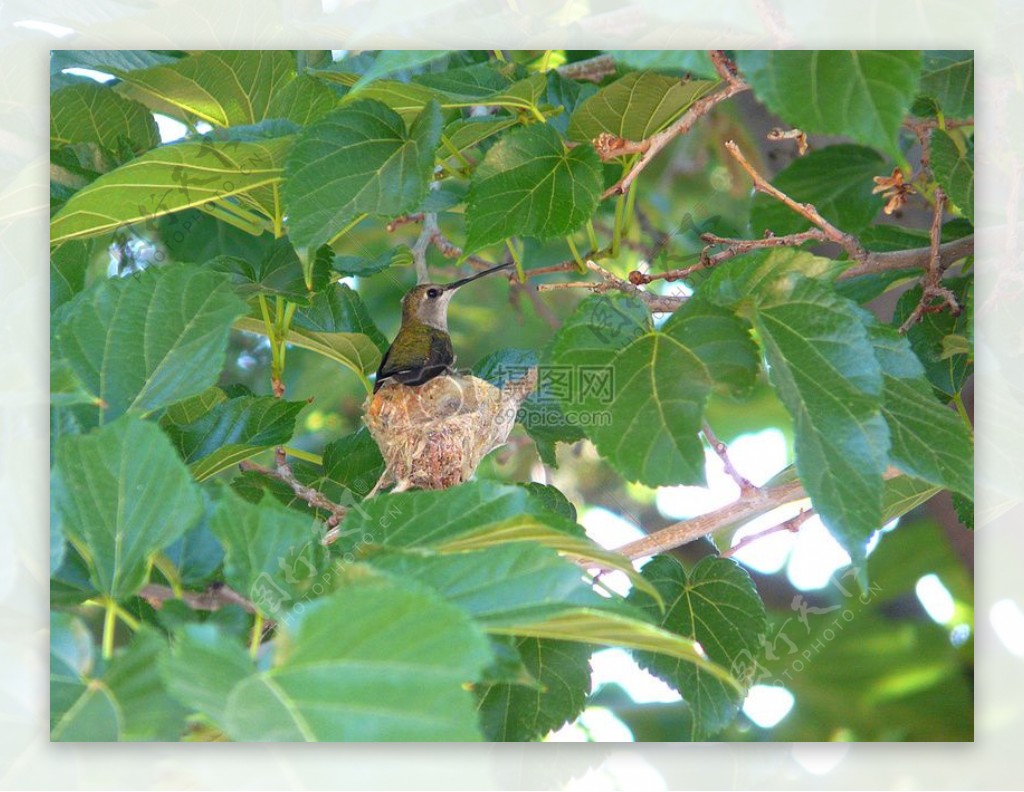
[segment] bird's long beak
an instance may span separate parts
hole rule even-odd
[[[473,274],[467,277],[445,285],[443,287],[445,291],[451,291],[478,279],[496,272],[514,267],[514,263],[508,262]]]

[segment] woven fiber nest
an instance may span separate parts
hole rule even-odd
[[[536,369],[530,369],[522,378],[508,383],[501,388],[471,375],[457,374],[438,376],[418,387],[388,381],[370,399],[364,414],[364,421],[380,449],[386,464],[384,477],[378,487],[394,480],[396,492],[411,488],[444,489],[469,480],[486,454],[505,443],[513,427],[519,407],[536,386]]]

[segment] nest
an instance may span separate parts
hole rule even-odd
[[[499,388],[474,376],[457,374],[439,376],[417,387],[389,381],[371,398],[363,419],[380,449],[386,464],[386,473],[377,487],[394,480],[396,492],[413,487],[424,489],[444,489],[469,480],[486,454],[505,443],[513,427],[519,407],[536,386],[536,369],[530,369],[525,376]]]

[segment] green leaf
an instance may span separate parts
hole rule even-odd
[[[974,369],[972,357],[965,354],[948,355],[944,339],[951,335],[966,335],[969,319],[965,311],[955,318],[947,309],[939,312],[925,313],[921,320],[910,328],[906,334],[914,353],[923,365],[929,382],[940,392],[950,397],[959,393]],[[919,285],[906,291],[898,300],[894,314],[893,325],[899,326],[920,302],[922,290]],[[968,277],[946,278],[942,284],[952,291],[961,305],[965,303],[973,277]]]
[[[729,312],[700,299],[689,300],[658,330],[653,329],[647,308],[636,298],[614,295],[600,295],[586,299],[566,321],[553,342],[553,365],[567,368],[580,384],[578,390],[562,394],[563,407],[568,411],[576,407],[591,416],[582,424],[602,455],[625,477],[651,486],[682,483],[695,484],[704,482],[704,448],[698,436],[707,399],[716,384],[738,393],[751,389],[757,369],[756,350],[743,323]]]
[[[795,160],[772,179],[772,184],[798,202],[812,203],[825,218],[844,231],[855,235],[865,229],[883,206],[882,197],[872,194],[874,176],[886,175],[885,161],[873,150],[860,146],[841,144],[817,150]],[[811,223],[774,198],[758,193],[751,204],[751,224],[754,237],[761,237],[767,229],[779,236],[804,231],[811,227]]]
[[[446,126],[444,130],[444,137],[448,140],[442,142],[441,154],[449,153],[452,148],[460,152],[473,148],[494,135],[512,127],[518,123],[516,118],[475,118],[457,119]]]
[[[883,504],[881,524],[885,524],[907,513],[931,499],[936,494],[941,491],[941,487],[926,482],[906,475],[900,475],[885,481],[883,496]]]
[[[508,628],[492,628],[492,632],[512,634],[543,639],[566,640],[626,648],[657,653],[690,663],[742,693],[742,686],[723,667],[709,660],[700,645],[692,640],[636,618],[603,610],[580,609],[567,610],[539,621]]]
[[[201,392],[215,382],[224,363],[232,320],[244,312],[245,304],[231,293],[224,276],[181,264],[147,270],[131,278],[103,280],[74,299],[53,334],[54,355],[64,360],[87,391],[103,400],[99,410],[100,422],[109,421],[127,411],[146,413]]]
[[[637,594],[630,597],[666,629],[698,641],[712,661],[734,671],[751,670],[767,626],[765,608],[749,576],[740,565],[729,559],[706,557],[687,574],[678,561],[668,555],[658,555],[643,567],[642,573],[657,589],[668,606],[664,613],[645,595]],[[720,731],[734,719],[745,693],[704,671],[701,666],[645,652],[635,652],[639,664],[677,689],[689,705],[692,713],[692,739],[702,740]],[[741,679],[745,684],[750,685],[750,679]]]
[[[93,254],[93,243],[77,240],[64,243],[53,248],[50,257],[50,302],[51,322],[53,322],[55,311],[84,289],[86,274]]]
[[[167,693],[159,673],[158,660],[167,648],[166,640],[152,628],[142,627],[134,635],[130,644],[117,652],[102,681],[116,700],[120,716],[121,727],[118,739],[125,741],[169,741],[179,739],[185,728],[186,710]]]
[[[974,111],[974,52],[969,51],[925,51],[923,58],[923,68],[919,93],[934,100],[947,118],[962,119],[973,117]]]
[[[505,741],[529,741],[538,739],[577,717],[584,709],[591,682],[589,659],[594,647],[578,643],[545,639],[518,638],[514,645],[522,664],[535,681],[534,685],[505,683],[482,686],[478,689],[478,710],[485,737],[490,740]]]
[[[738,300],[752,312],[752,321],[766,354],[769,378],[794,421],[797,472],[824,523],[860,568],[869,536],[880,527],[883,474],[888,463],[889,433],[882,411],[883,376],[860,307],[836,294],[823,278],[834,269],[833,263],[798,251],[784,250],[747,258],[748,264],[739,277],[717,272],[708,285],[708,294],[719,290],[717,299]]]
[[[313,351],[339,363],[355,373],[364,377],[376,370],[381,358],[380,350],[370,337],[359,333],[320,333],[293,327],[288,331],[287,342],[295,346]],[[262,319],[251,317],[243,317],[234,323],[235,329],[266,336],[266,327]]]
[[[192,207],[201,206],[278,182],[282,177],[284,155],[291,143],[291,137],[253,142],[185,142],[156,148],[105,174],[74,194],[51,220],[50,231],[51,243],[109,232],[119,227]]]
[[[560,557],[555,551],[532,542],[516,541],[473,551],[436,555],[390,554],[370,559],[373,566],[386,571],[401,579],[414,579],[430,587],[469,614],[486,628],[506,628],[512,632],[517,624],[534,622],[576,607],[624,611],[621,600],[601,596],[585,583],[579,566]]]
[[[277,503],[273,498],[266,496],[257,504],[248,503],[228,488],[219,489],[218,501],[210,523],[211,532],[220,540],[225,552],[224,578],[228,585],[249,599],[266,617],[278,619],[284,610],[302,600],[318,578],[326,562],[326,550],[320,542],[323,526],[311,516],[306,517]]]
[[[51,94],[50,129],[50,148],[73,144],[91,142],[96,143],[114,153],[124,144],[137,154],[160,144],[160,137],[155,120],[146,107],[123,97],[104,85],[91,82],[65,88]]]
[[[369,338],[381,353],[387,350],[388,342],[372,319],[368,310],[359,293],[345,284],[335,284],[320,293],[315,295],[308,305],[299,307],[293,319],[292,326],[298,332],[306,331],[323,335],[341,333],[360,334]]]
[[[575,109],[569,123],[568,134],[571,139],[582,141],[592,140],[602,133],[608,133],[630,140],[639,141],[647,138],[668,126],[680,116],[697,100],[711,91],[717,84],[717,80],[699,80],[681,81],[677,78],[646,71],[630,73],[598,91]]]
[[[74,722],[77,715],[67,715],[88,692],[83,679],[92,672],[95,653],[91,634],[81,619],[70,614],[52,611],[49,617],[50,633],[50,727],[53,732],[61,721],[66,721],[62,729],[71,729],[72,734],[78,734],[79,728]],[[109,730],[111,737],[99,736],[93,739],[116,739],[116,710],[108,721],[104,716],[103,698],[91,702],[94,715],[82,719],[86,722],[94,719],[98,732],[103,733]],[[90,710],[90,700],[85,700],[76,706],[80,709]]]
[[[254,263],[253,259],[229,255],[221,255],[205,263],[206,268],[227,274],[232,279],[236,293],[247,299],[257,295],[283,296],[299,304],[307,304],[313,294],[326,289],[332,278],[331,265],[333,251],[325,247],[314,257],[312,269],[312,288],[307,288],[302,264],[294,248],[287,238],[283,237],[270,243],[264,250],[259,260]]]
[[[337,255],[332,262],[332,268],[337,272],[345,276],[369,277],[385,270],[393,264],[400,248],[387,250],[376,256]]]
[[[376,442],[364,427],[358,431],[328,444],[323,450],[323,463],[324,477],[348,490],[360,499],[370,492],[384,471],[384,461]]]
[[[325,85],[311,76],[303,74],[295,77],[273,96],[266,112],[266,117],[272,119],[286,119],[302,126],[306,126],[318,120],[337,106],[337,99],[334,93]]]
[[[124,91],[159,111],[171,110],[174,115],[194,117],[220,127],[255,123],[266,118],[283,117],[280,108],[274,108],[275,99],[295,78],[294,57],[287,51],[234,50],[230,51],[207,51],[189,56],[169,65],[160,65],[146,70],[114,71],[124,82]]]
[[[387,494],[365,501],[359,510],[348,515],[345,522],[345,534],[360,537],[359,543],[397,549],[430,548],[445,553],[457,553],[488,548],[508,542],[531,541],[596,566],[623,571],[638,585],[644,585],[643,579],[623,556],[599,547],[584,536],[582,528],[549,508],[550,497],[535,495],[526,488],[480,481],[467,483],[441,492],[419,491]],[[343,551],[349,547],[343,539],[334,546]]]
[[[116,69],[127,71],[147,68],[157,65],[175,63],[179,58],[168,54],[152,50],[52,50],[50,61],[51,75],[69,68],[88,68],[101,71]]]
[[[846,50],[824,51],[745,50],[736,52],[738,65],[759,99],[788,124],[809,133],[845,135],[860,143],[880,149],[899,161],[903,158],[898,145],[899,128],[917,93],[921,68],[921,53],[917,51]]]
[[[945,190],[951,201],[969,220],[974,221],[974,163],[973,136],[965,143],[959,142],[944,130],[934,129],[931,138],[931,165],[936,179]]]
[[[70,704],[51,725],[50,741],[79,742],[108,742],[118,740],[121,734],[120,716],[115,698],[101,683],[94,681],[80,683],[74,690],[75,696]]]
[[[366,85],[382,77],[428,64],[437,60],[447,54],[449,50],[384,50],[377,55],[373,63],[354,84],[351,88],[352,92],[357,92]]]
[[[179,423],[167,417],[160,423],[199,482],[268,448],[287,443],[293,436],[296,416],[306,406],[306,402],[291,402],[269,396],[265,397],[240,397],[223,401],[194,421]]]
[[[357,581],[332,594],[314,601],[283,623],[285,634],[270,670],[261,672],[237,684],[229,696],[224,717],[227,733],[237,740],[302,741],[461,741],[481,739],[472,695],[463,687],[477,678],[492,658],[487,639],[466,615],[427,589],[384,579]]]
[[[228,701],[232,690],[241,682],[255,674],[256,669],[247,651],[233,638],[211,624],[189,624],[174,636],[171,651],[162,657],[159,668],[167,690],[186,706],[207,716],[221,729],[226,728]]]
[[[972,531],[974,530],[974,512],[975,508],[973,499],[953,492],[952,499],[953,507],[958,519],[965,528]]]
[[[602,186],[600,162],[592,147],[584,144],[568,150],[557,132],[549,126],[536,124],[506,135],[492,147],[474,172],[467,201],[467,253],[516,235],[543,238],[566,235],[580,228],[590,218],[597,206]]]
[[[617,65],[630,70],[668,71],[678,74],[691,74],[699,77],[716,78],[716,70],[707,50],[607,50],[608,54],[613,56]]]
[[[203,519],[194,527],[187,531],[177,540],[162,552],[176,569],[179,580],[185,586],[202,586],[210,582],[218,571],[224,558],[224,551],[221,545],[210,529],[210,518],[213,514],[214,506],[211,497],[205,496],[204,501],[205,511]]]
[[[914,354],[909,342],[894,329],[880,324],[870,326],[870,334],[884,378],[883,413],[889,426],[892,463],[910,475],[973,498],[973,443],[962,420],[955,412],[937,401],[925,376],[924,368]]]
[[[574,416],[569,417],[563,409],[557,395],[572,383],[572,373],[549,364],[549,344],[539,357],[535,350],[516,348],[498,350],[482,359],[473,368],[474,375],[499,387],[524,377],[530,368],[537,367],[538,384],[536,388],[521,405],[516,419],[534,440],[542,460],[546,464],[557,466],[554,447],[556,442],[574,442],[584,439],[584,434]]]
[[[165,435],[156,426],[127,415],[92,434],[64,438],[57,446],[56,473],[52,486],[53,505],[61,517],[67,537],[89,552],[90,578],[97,589],[117,600],[134,594],[147,581],[150,557],[174,541],[199,520],[202,512],[202,496]]]
[[[434,102],[427,105],[408,131],[399,115],[378,101],[359,101],[334,111],[300,133],[287,161],[283,198],[289,218],[289,234],[296,247],[315,248],[331,240],[359,215],[395,216],[413,210],[426,194],[433,170],[434,154],[441,132],[441,111]]]

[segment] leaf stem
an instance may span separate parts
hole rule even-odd
[[[597,238],[593,220],[589,218],[586,228],[590,245],[593,252],[596,253],[600,248]]]
[[[115,601],[109,597],[104,597],[104,604],[105,612],[102,639],[102,657],[109,660],[113,654],[113,645],[117,613],[117,606]]]
[[[321,466],[323,465],[323,457],[304,450],[289,446],[285,446],[284,449],[287,454],[296,458]]]
[[[182,593],[183,588],[176,568],[167,556],[163,553],[157,553],[153,558],[153,564],[161,573],[170,585],[176,596],[180,598]]]
[[[586,265],[577,248],[571,235],[567,235],[566,240],[574,258],[578,269],[581,273],[585,273],[587,270]]]
[[[974,430],[968,413],[962,399],[961,393],[958,392],[953,395],[953,401],[957,411],[971,436],[973,437]]]
[[[254,615],[254,619],[251,636],[249,649],[250,655],[254,658],[257,656],[262,636],[264,620],[262,614],[257,610]]]
[[[622,233],[622,225],[625,200],[625,194],[620,194],[616,199],[614,217],[613,233],[610,248],[610,253],[613,258],[618,255]]]
[[[505,239],[507,248],[515,264],[517,273],[517,277],[521,282],[525,281],[524,273],[520,255],[513,240],[511,237]]]

